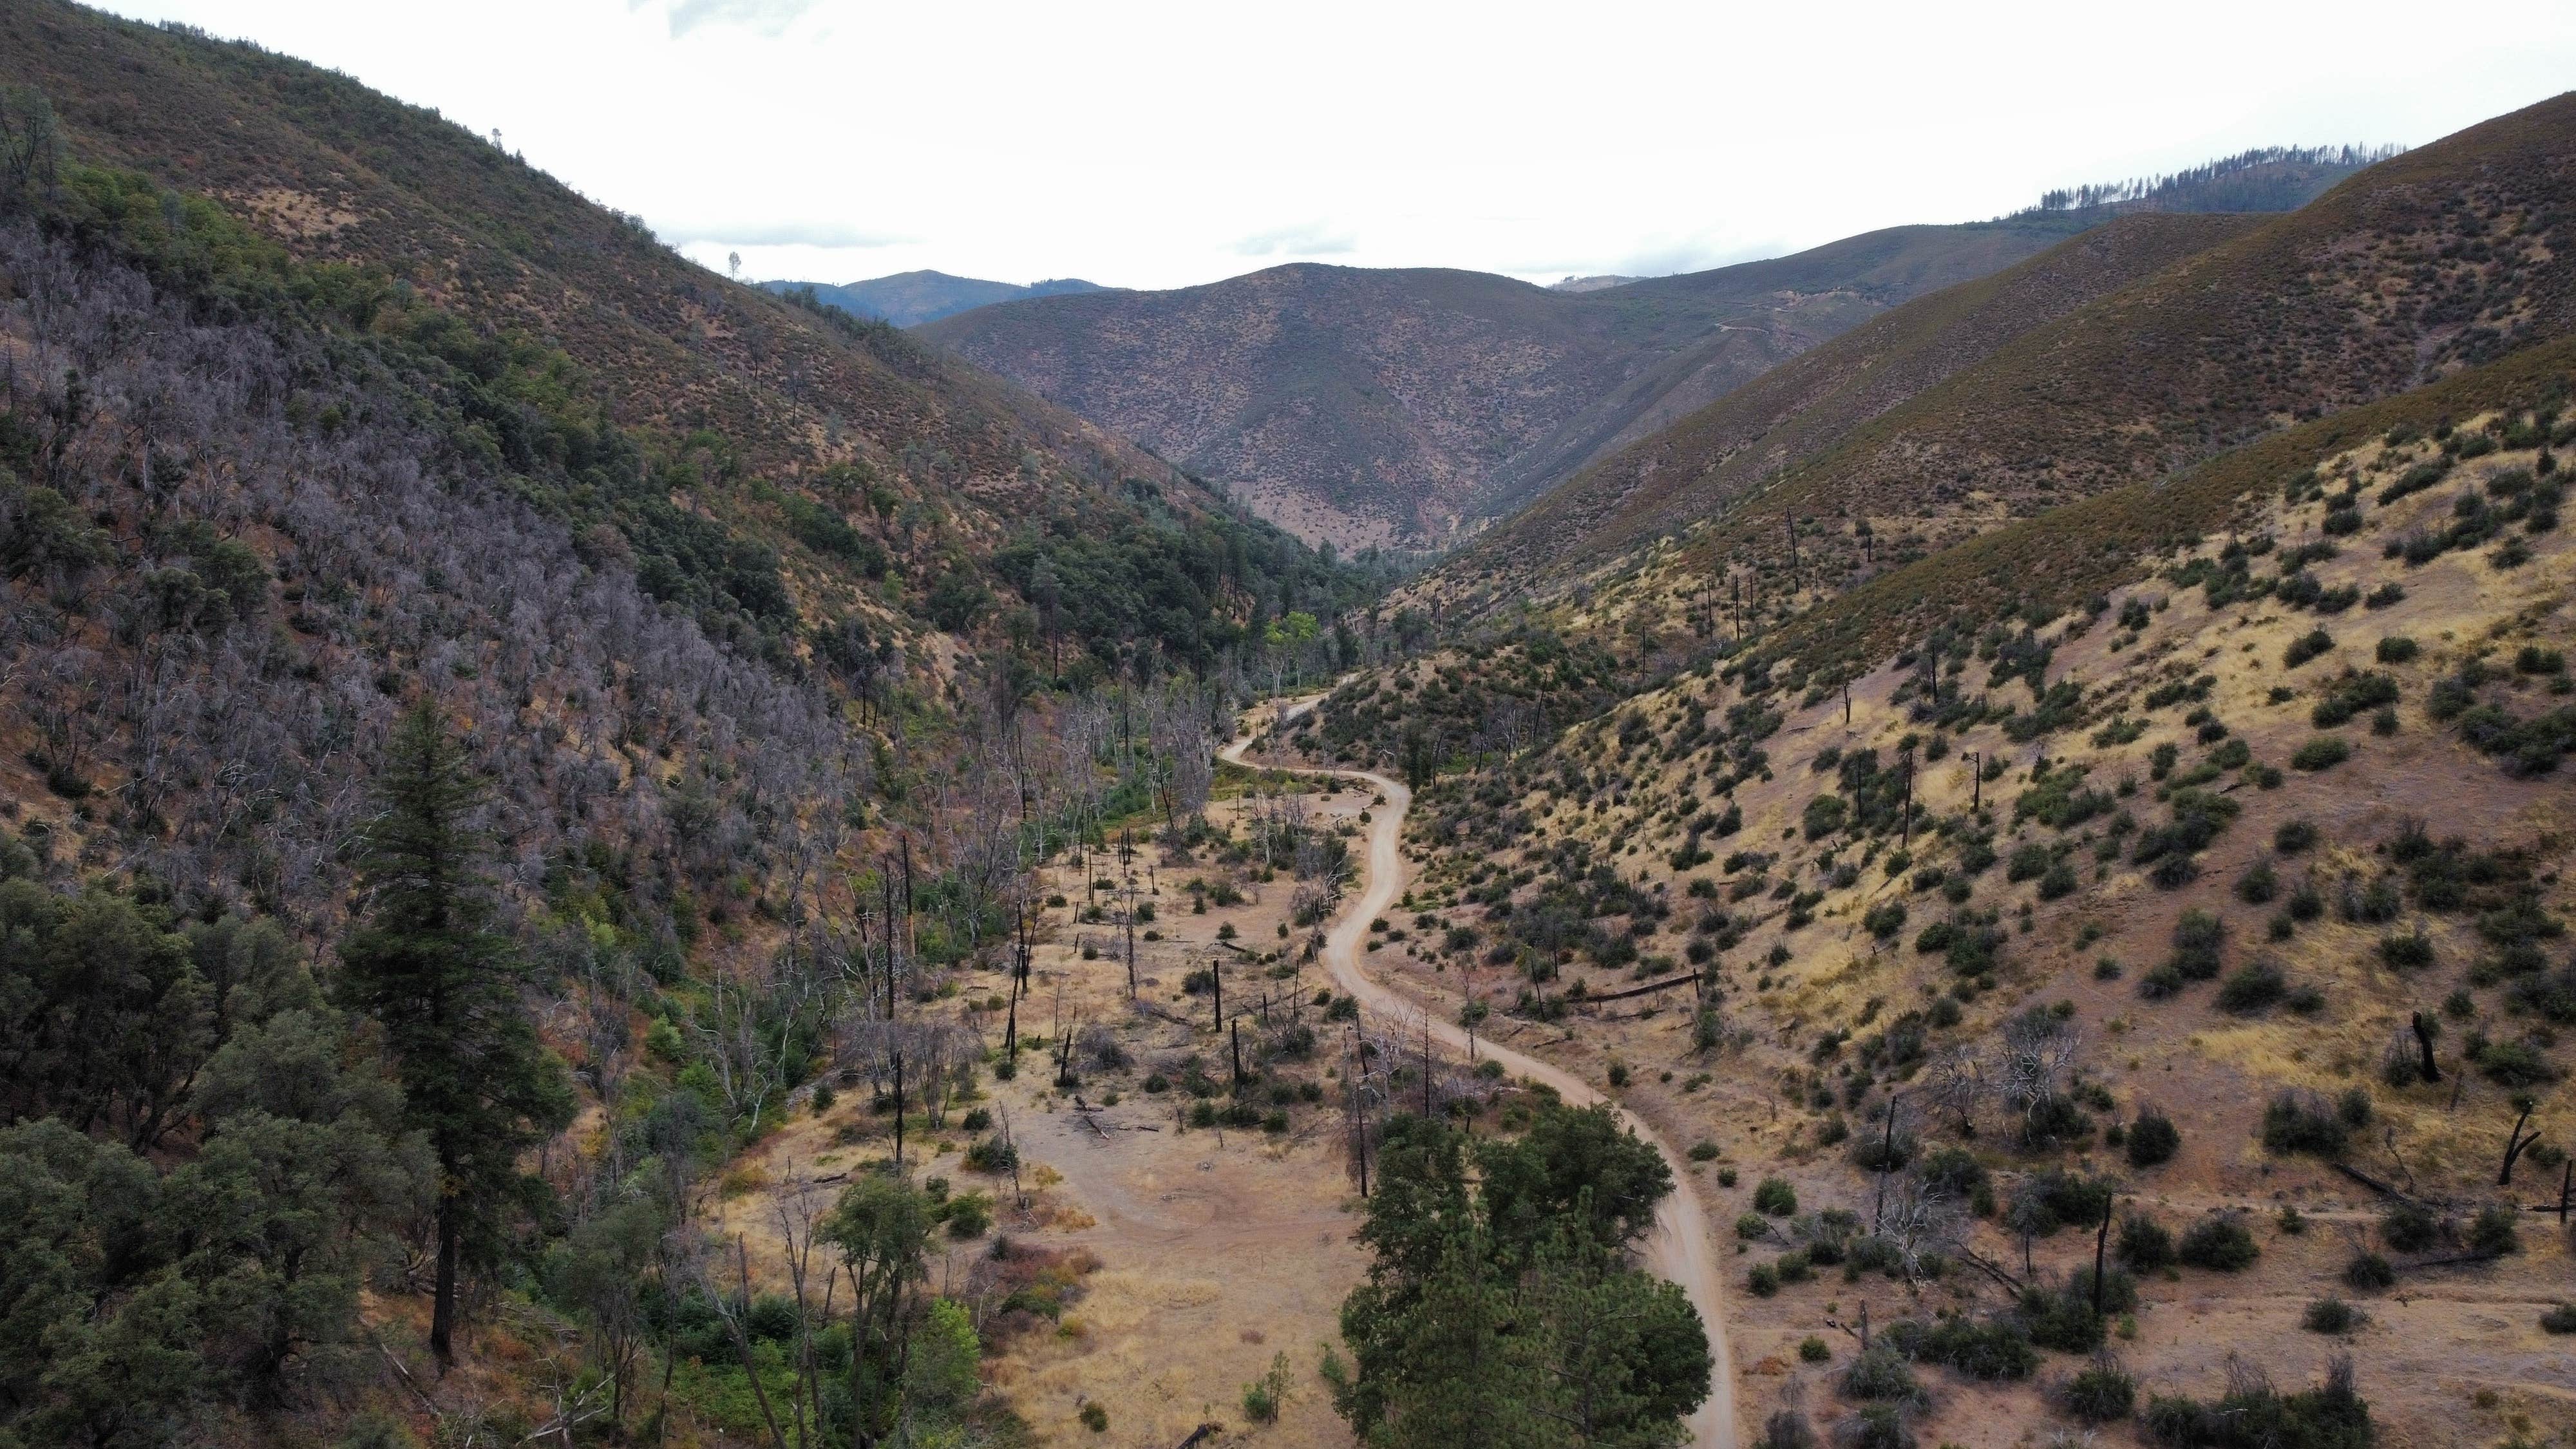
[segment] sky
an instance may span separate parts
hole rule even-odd
[[[1015,282],[1073,275],[1115,287],[1187,286],[1290,261],[1471,268],[1548,282],[1567,275],[1667,273],[1786,253],[1885,225],[1987,218],[2030,204],[2044,188],[2161,172],[2262,144],[2421,143],[2576,86],[2576,5],[2563,0],[2273,4],[2258,0],[2174,0],[2163,5],[1788,3],[1405,4],[1395,0],[1238,0],[1234,4],[831,0],[107,0],[119,14],[182,21],[334,68],[486,134],[595,200],[644,217],[665,240],[718,269],[739,252],[744,277],[843,282],[921,267]]]

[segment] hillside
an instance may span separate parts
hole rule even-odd
[[[1464,536],[1656,410],[1666,397],[1710,397],[1909,296],[1988,272],[2052,244],[2076,224],[2054,217],[1969,226],[1897,228],[1787,258],[1585,293],[1558,292],[1487,274],[1434,270],[1369,270],[1298,263],[1181,291],[1099,293],[1010,304],[928,325],[922,335],[1239,493],[1267,516],[1348,547],[1365,542],[1442,545]]]
[[[1561,513],[1544,509],[1446,566],[1424,592],[1454,604],[1568,597],[1586,572],[1624,598],[1651,555],[1657,605],[1629,621],[1648,632],[1665,607],[1752,596],[1762,614],[1795,607],[2008,520],[2180,468],[2276,428],[2400,391],[2576,325],[2576,269],[2562,249],[2576,175],[2576,96],[2500,118],[2365,170],[2305,208],[2182,253],[2159,270],[2069,310],[1979,311],[1977,292],[1915,303],[1915,317],[1887,319],[1885,337],[1958,335],[1923,355],[1965,357],[1972,366],[1897,369],[1892,407],[1863,393],[1727,401],[1606,461],[1567,486]],[[2164,218],[2162,225],[2223,232],[2242,223]],[[1598,600],[1590,615],[1607,620],[1621,608]],[[2008,336],[1974,331],[1998,315]]]
[[[2058,1429],[2222,1445],[2227,1417],[2273,1422],[2287,1442],[2437,1445],[2566,1433],[2568,1404],[2532,1378],[2560,1359],[2571,1248],[2556,1215],[2572,1132],[2569,817],[2571,554],[2558,456],[2576,440],[2576,341],[2561,339],[2272,435],[2184,472],[2037,514],[1903,566],[1563,730],[1523,730],[1527,644],[1475,643],[1349,683],[1280,746],[1362,759],[1383,739],[1416,782],[1414,895],[1380,938],[1413,994],[1507,1042],[1534,1041],[1695,1150],[1697,1186],[1739,1242],[1730,1312],[1741,1436],[1863,1432],[1884,1419],[1923,1441],[1999,1447]]]
[[[702,1229],[736,1156],[889,1051],[947,1063],[881,1097],[900,1115],[972,1090],[983,1040],[953,992],[1035,931],[1037,869],[1081,839],[1198,816],[1213,784],[1206,735],[1253,673],[1284,683],[1361,651],[1339,614],[1383,580],[1318,557],[1131,446],[896,330],[732,285],[439,117],[257,48],[31,0],[0,15],[0,856],[0,1186],[12,1331],[0,1345],[0,1441],[148,1446],[584,1442],[743,1443],[769,1370],[722,1326],[751,1274],[720,1290],[721,1244]],[[946,1354],[938,1383],[906,1381],[905,1432],[1023,1432],[976,1376],[1008,1288],[943,1284],[939,1305],[904,1271],[886,1315],[841,1338],[841,1394],[797,1401],[838,1439],[891,1433],[892,1404],[861,1381],[920,1335]],[[785,1301],[762,1279],[761,1326]]]
[[[2259,151],[2141,184],[2087,188],[1991,224],[1892,227],[1773,260],[1654,279],[1572,278],[1542,290],[1479,274],[1293,266],[1197,288],[1013,305],[927,327],[925,334],[1250,499],[1258,510],[1310,537],[1441,546],[1461,541],[1622,446],[1642,439],[1798,354],[1908,300],[2001,271],[2085,229],[2139,211],[2216,213],[2299,205],[2378,154],[2350,149]]]
[[[817,301],[864,320],[883,321],[898,327],[910,327],[990,304],[1027,298],[1075,294],[1103,290],[1099,285],[1077,279],[1054,279],[1023,285],[956,276],[924,269],[842,284],[770,280],[759,285],[780,295],[809,289]]]

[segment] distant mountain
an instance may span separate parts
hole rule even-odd
[[[2296,210],[2361,168],[2403,154],[2403,145],[2332,147],[2273,147],[2253,149],[2175,173],[2051,190],[2024,214],[2105,209],[2115,212],[2274,212]]]
[[[817,301],[867,320],[882,320],[904,328],[996,303],[1031,298],[1105,291],[1097,284],[1073,278],[1044,280],[1025,286],[990,280],[952,276],[935,270],[917,270],[839,285],[777,280],[759,284],[776,294],[810,288]]]
[[[1918,294],[1985,275],[2057,243],[2086,222],[2053,214],[1988,223],[1892,228],[1779,259],[1574,294],[1472,271],[1289,265],[1180,291],[1116,291],[1015,302],[924,325],[918,333],[1239,493],[1256,511],[1312,539],[1438,547],[1468,536],[1602,452],[1656,428],[1805,349]]]
[[[2255,150],[2172,175],[2066,189],[2017,214],[1978,224],[1892,227],[1772,260],[1667,277],[1573,276],[1546,288],[1472,272],[1291,265],[1186,290],[1097,293],[990,307],[924,326],[922,334],[1237,493],[1260,513],[1310,538],[1444,547],[1469,537],[1567,479],[1811,348],[1914,298],[1996,274],[2090,229],[2137,212],[2243,212],[2293,209],[2387,152],[2348,147]]]

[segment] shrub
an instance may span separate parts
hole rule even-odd
[[[1093,1433],[1104,1433],[1108,1426],[1108,1417],[1104,1406],[1098,1400],[1091,1400],[1084,1403],[1079,1412],[1079,1419],[1086,1429]]]
[[[1866,1402],[1885,1403],[1895,1402],[1910,1403],[1922,1400],[1923,1392],[1904,1359],[1890,1345],[1876,1344],[1855,1358],[1845,1371],[1840,1384],[1846,1397]]]
[[[1969,1378],[1987,1382],[2026,1379],[2037,1367],[2039,1357],[2015,1324],[1999,1319],[1980,1324],[1960,1315],[1938,1319],[1928,1325],[1916,1320],[1905,1320],[1890,1326],[1887,1336],[1901,1354],[1917,1361],[1943,1365]]]
[[[1735,1224],[1735,1230],[1738,1237],[1748,1241],[1761,1239],[1769,1234],[1770,1226],[1768,1220],[1756,1213],[1747,1213],[1739,1216]]]
[[[2388,664],[2400,664],[2412,661],[2420,652],[2420,647],[2415,639],[2405,636],[2388,636],[2379,640],[2376,646],[2375,655],[2377,662]]]
[[[2567,1335],[2576,1334],[2576,1303],[2560,1302],[2542,1314],[2539,1319],[2539,1326],[2547,1333],[2554,1335]]]
[[[968,1170],[996,1175],[1008,1172],[1018,1164],[1016,1149],[998,1136],[986,1136],[970,1144],[964,1155],[964,1164]]]
[[[2392,1286],[2396,1280],[2395,1269],[2385,1257],[2365,1250],[2356,1254],[2346,1265],[2342,1277],[2346,1285],[2358,1291],[2377,1291]]]
[[[2277,873],[2269,861],[2256,861],[2239,879],[2236,885],[2236,893],[2240,899],[2250,904],[2264,904],[2274,899],[2278,893],[2279,885]]]
[[[2330,1359],[2322,1385],[2283,1396],[2258,1372],[2231,1360],[2227,1392],[2215,1403],[2205,1404],[2182,1395],[2154,1397],[2139,1418],[2150,1440],[2183,1449],[2368,1449],[2377,1439],[2366,1401],[2355,1391],[2350,1357],[2338,1355]]]
[[[2141,1212],[2132,1211],[2123,1217],[2115,1250],[2120,1261],[2138,1273],[2151,1272],[2171,1265],[2174,1261],[2174,1245],[2170,1232],[2151,1217]]]
[[[2348,1144],[2349,1130],[2339,1116],[2320,1098],[2311,1093],[2284,1090],[2267,1105],[2263,1118],[2262,1141],[2267,1150],[2278,1154],[2303,1153],[2324,1157],[2339,1156]]]
[[[2135,1381],[2112,1354],[2105,1351],[2096,1355],[2086,1368],[2058,1387],[2055,1397],[2062,1410],[2085,1423],[2104,1424],[2128,1417],[2135,1404]]]
[[[2491,1256],[2500,1256],[2518,1251],[2519,1246],[2517,1213],[2507,1204],[2491,1203],[2481,1209],[2468,1228],[2467,1244],[2471,1251]]]
[[[2319,835],[2313,824],[2304,819],[2292,819],[2280,825],[2274,833],[2274,848],[2282,854],[2297,854],[2313,848]]]
[[[2284,651],[2283,664],[2285,668],[2295,669],[2333,649],[2334,643],[2330,635],[2323,629],[2315,629],[2293,640]]]
[[[2411,1202],[2393,1205],[2382,1215],[2380,1230],[2382,1238],[2392,1248],[2401,1252],[2419,1252],[2433,1247],[2441,1237],[2441,1223],[2429,1208]]]
[[[2176,1248],[2177,1260],[2186,1265],[2222,1272],[2236,1272],[2250,1266],[2260,1254],[2251,1235],[2237,1217],[2231,1214],[2218,1214],[2202,1219],[2184,1233]]]
[[[2174,952],[2170,962],[2185,980],[2197,981],[2215,978],[2221,969],[2225,930],[2223,922],[2212,912],[2194,909],[2183,912],[2173,931]]]
[[[1748,1274],[1747,1289],[1754,1297],[1767,1299],[1776,1295],[1781,1285],[1779,1273],[1773,1265],[1766,1263],[1754,1266]]]
[[[1821,1363],[1829,1361],[1831,1357],[1831,1348],[1821,1336],[1809,1335],[1803,1339],[1799,1345],[1799,1356],[1802,1361],[1810,1363]]]
[[[2223,1010],[2239,1014],[2250,1014],[2264,1010],[2280,1002],[2288,993],[2288,982],[2277,964],[2265,960],[2250,963],[2229,974],[2216,995],[2216,1004]]]
[[[2391,934],[2383,937],[2378,944],[2377,951],[2381,961],[2393,969],[2408,970],[2425,968],[2433,964],[2435,956],[2434,949],[2428,937],[2419,927],[2414,933],[2406,935]]]
[[[1772,1177],[1763,1180],[1755,1189],[1752,1200],[1756,1211],[1771,1217],[1784,1217],[1797,1212],[1797,1198],[1793,1187],[1783,1179]]]
[[[2132,1166],[2143,1168],[2171,1160],[2179,1148],[2180,1136],[2178,1129],[2169,1117],[2152,1108],[2142,1108],[2127,1129],[2125,1147],[2127,1157]]]
[[[2309,1303],[2303,1315],[2302,1326],[2310,1332],[2339,1335],[2354,1332],[2365,1320],[2365,1315],[2348,1302],[2331,1294]]]
[[[2292,766],[2303,771],[2314,772],[2325,770],[2341,763],[2350,757],[2350,747],[2340,736],[2318,736],[2303,744],[2291,757]]]

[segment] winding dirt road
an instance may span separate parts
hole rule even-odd
[[[1367,771],[1298,769],[1295,773],[1336,775],[1365,782],[1388,802],[1373,812],[1368,841],[1366,887],[1339,915],[1328,935],[1322,961],[1333,978],[1369,1010],[1407,1018],[1428,1017],[1433,1033],[1454,1048],[1497,1060],[1512,1074],[1548,1084],[1567,1102],[1581,1107],[1604,1100],[1601,1093],[1562,1068],[1483,1040],[1472,1040],[1460,1025],[1432,1015],[1406,995],[1368,975],[1361,962],[1368,922],[1386,912],[1399,896],[1407,873],[1400,846],[1401,827],[1410,806],[1409,790],[1389,778]],[[1693,1449],[1735,1449],[1734,1379],[1722,1315],[1719,1280],[1704,1212],[1683,1157],[1640,1119],[1613,1104],[1623,1122],[1658,1150],[1670,1167],[1676,1187],[1658,1207],[1654,1223],[1641,1245],[1645,1261],[1656,1273],[1681,1286],[1707,1331],[1713,1360],[1710,1395],[1688,1421]],[[1249,729],[1219,752],[1222,759],[1240,765],[1255,733]],[[1314,706],[1320,695],[1282,703],[1274,716],[1285,721]]]

